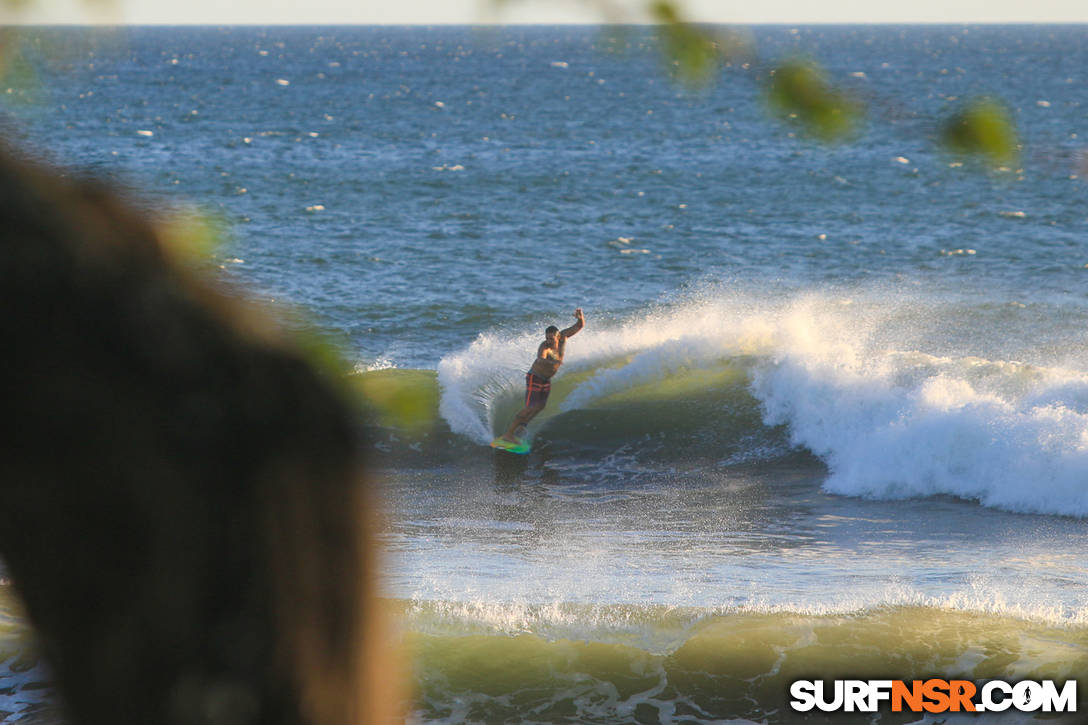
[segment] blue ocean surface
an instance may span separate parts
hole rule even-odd
[[[23,34],[38,80],[6,93],[5,132],[18,146],[64,167],[112,178],[157,214],[212,220],[226,239],[207,255],[217,273],[329,335],[353,367],[352,381],[372,396],[422,401],[424,412],[404,421],[374,405],[366,421],[373,478],[384,493],[385,594],[401,612],[417,685],[409,709],[417,722],[788,723],[787,683],[803,675],[1088,680],[1088,185],[1088,28],[1081,26],[783,26],[750,28],[754,55],[737,59],[706,89],[677,84],[650,28],[293,27],[37,29]],[[771,65],[790,58],[814,58],[868,110],[856,140],[823,146],[769,113],[762,91]],[[1018,163],[999,169],[949,155],[936,145],[940,125],[964,100],[1002,98],[1017,123],[1023,148]],[[588,326],[570,341],[547,408],[529,428],[534,450],[522,458],[486,446],[521,406],[524,374],[548,324],[570,325],[575,307],[585,309]],[[42,679],[25,655],[0,661],[1,710],[18,714],[39,708]],[[884,714],[873,722],[960,722],[955,719]],[[20,629],[5,603],[0,636]],[[999,722],[1031,722],[1027,712]]]

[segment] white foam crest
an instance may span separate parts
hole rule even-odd
[[[360,361],[355,363],[352,371],[356,374],[393,369],[398,367],[394,361],[384,356],[380,356],[371,362]]]
[[[997,577],[978,577],[965,581],[959,588],[939,593],[925,592],[907,583],[888,582],[881,586],[856,590],[843,589],[839,597],[772,602],[754,596],[742,602],[712,606],[637,604],[578,604],[560,601],[503,601],[487,599],[447,600],[412,600],[405,612],[416,631],[447,634],[452,630],[462,634],[531,634],[549,639],[586,639],[634,644],[648,651],[669,652],[688,638],[694,626],[714,617],[779,614],[815,617],[865,616],[878,612],[905,609],[924,609],[999,617],[1057,628],[1088,629],[1088,606],[1076,603],[1041,600],[1031,583],[1011,584]]]
[[[639,345],[647,348],[636,353],[621,367],[603,369],[574,389],[560,407],[564,411],[585,408],[594,401],[619,391],[669,378],[685,371],[713,368],[729,358],[744,353],[746,349],[723,319],[723,325],[712,331],[702,331],[662,340],[647,340],[645,335],[635,337]]]
[[[832,493],[888,499],[946,494],[976,500],[985,505],[1018,512],[1087,516],[1088,504],[1088,373],[969,357],[956,358],[871,348],[871,331],[878,321],[838,315],[809,301],[797,305],[778,327],[775,356],[754,374],[753,392],[764,404],[767,425],[789,424],[793,443],[804,446],[825,459],[832,473],[824,488]]]
[[[509,636],[529,634],[551,640],[593,640],[629,644],[651,652],[666,653],[673,651],[687,639],[691,627],[707,615],[706,611],[693,608],[674,608],[661,606],[589,605],[559,602],[535,603],[512,601],[472,600],[468,601],[414,600],[405,612],[413,630],[432,634],[499,634]]]
[[[602,370],[578,386],[559,408],[564,411],[584,407],[599,398],[634,385],[663,379],[679,370],[708,367],[730,355],[749,353],[766,345],[770,331],[761,317],[739,317],[737,311],[723,302],[693,304],[672,310],[646,313],[633,322],[601,326],[590,318],[587,329],[569,342],[562,374],[625,362],[620,368]],[[492,439],[494,404],[501,395],[521,395],[524,374],[532,362],[532,355],[543,336],[539,331],[503,337],[496,333],[483,333],[467,348],[444,357],[437,367],[442,393],[440,412],[452,429],[484,444]]]
[[[773,602],[755,599],[742,604],[719,607],[710,610],[714,615],[723,616],[739,613],[768,614],[788,614],[817,617],[865,615],[873,612],[902,609],[927,609],[1006,618],[1049,626],[1078,629],[1088,628],[1088,607],[1079,602],[1074,603],[1040,599],[1037,589],[1030,583],[1011,583],[999,577],[978,576],[965,581],[959,588],[937,593],[923,591],[908,583],[888,582],[881,586],[851,590],[844,588],[837,597],[784,602]]]
[[[579,370],[596,367],[646,351],[678,344],[682,345],[701,340],[717,340],[723,337],[723,325],[734,316],[725,305],[720,303],[706,303],[669,310],[654,311],[640,316],[635,320],[616,325],[589,328],[569,343],[567,370]]]

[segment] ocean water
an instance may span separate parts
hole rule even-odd
[[[384,492],[385,595],[400,612],[416,688],[408,709],[418,722],[791,723],[787,685],[800,677],[1082,679],[1088,676],[1088,190],[1082,134],[1088,134],[1088,27],[788,27],[753,28],[759,62],[728,68],[710,89],[689,90],[672,83],[650,32],[636,28],[186,28],[32,31],[26,39],[38,81],[7,94],[7,135],[58,163],[119,179],[155,208],[192,209],[223,224],[226,240],[209,255],[222,272],[260,297],[291,308],[337,342],[370,396],[414,405],[409,419],[375,410],[366,421],[374,477]],[[826,147],[767,115],[755,68],[797,55],[814,58],[868,106],[868,121],[856,140]],[[945,155],[934,145],[940,120],[960,101],[989,93],[1005,99],[1025,144],[1019,165],[997,171]],[[548,407],[532,426],[533,452],[522,458],[486,446],[519,407],[525,373],[546,324],[568,325],[576,306],[586,310],[587,328],[571,340]],[[6,587],[0,587],[0,712],[41,713],[48,681]],[[958,722],[884,713],[872,722]],[[1031,713],[970,719],[1032,723]]]

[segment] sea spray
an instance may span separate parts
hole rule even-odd
[[[496,404],[503,396],[510,397],[517,388],[520,377],[519,372],[532,357],[525,351],[536,348],[530,335],[526,334],[504,339],[494,334],[480,334],[467,348],[443,357],[438,366],[438,379],[442,392],[440,411],[453,432],[462,434],[477,442],[485,444],[492,439]]]
[[[623,323],[595,321],[570,346],[567,363],[556,377],[552,400],[532,429],[573,452],[583,440],[616,447],[675,433],[681,437],[663,447],[640,443],[647,456],[682,447],[685,436],[704,458],[717,445],[720,460],[753,460],[736,446],[742,435],[704,436],[705,431],[738,424],[727,415],[747,403],[723,391],[739,379],[762,408],[762,422],[750,422],[751,445],[763,451],[773,437],[759,428],[787,427],[792,443],[821,457],[830,469],[825,489],[836,494],[888,499],[948,494],[1010,511],[1083,516],[1088,512],[1088,371],[1051,363],[1053,339],[1069,332],[1051,330],[1031,362],[996,359],[992,325],[1033,311],[983,305],[976,316],[983,330],[971,337],[962,325],[948,325],[934,313],[953,304],[875,289],[844,294],[742,295],[735,292],[651,308]],[[519,403],[522,376],[539,336],[529,331],[512,335],[482,333],[468,348],[445,356],[437,368],[442,389],[441,414],[452,430],[483,444]],[[956,315],[970,320],[969,310],[958,303]],[[781,447],[770,444],[769,456],[781,455]],[[585,418],[600,408],[603,418]]]

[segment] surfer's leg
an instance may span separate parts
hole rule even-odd
[[[532,419],[544,409],[545,405],[543,404],[537,404],[526,409],[526,414],[523,422],[523,426],[528,424]]]
[[[520,438],[525,434],[525,429],[528,423],[544,408],[543,404],[525,407],[516,415],[507,430],[502,434],[501,438],[511,442],[520,442]]]
[[[519,431],[523,431],[525,427],[540,409],[532,405],[526,405],[522,410],[517,413],[508,428],[500,438],[512,442],[520,442]]]
[[[530,409],[525,407],[515,415],[513,420],[507,429],[500,437],[504,440],[511,442],[520,442],[516,436],[516,432],[523,427],[527,421],[526,417]]]
[[[524,436],[527,424],[545,407],[550,389],[550,383],[546,380],[536,378],[532,373],[527,373],[526,378],[526,399],[524,408],[516,415],[508,428],[502,435],[502,439],[511,442],[520,442],[521,437]]]

